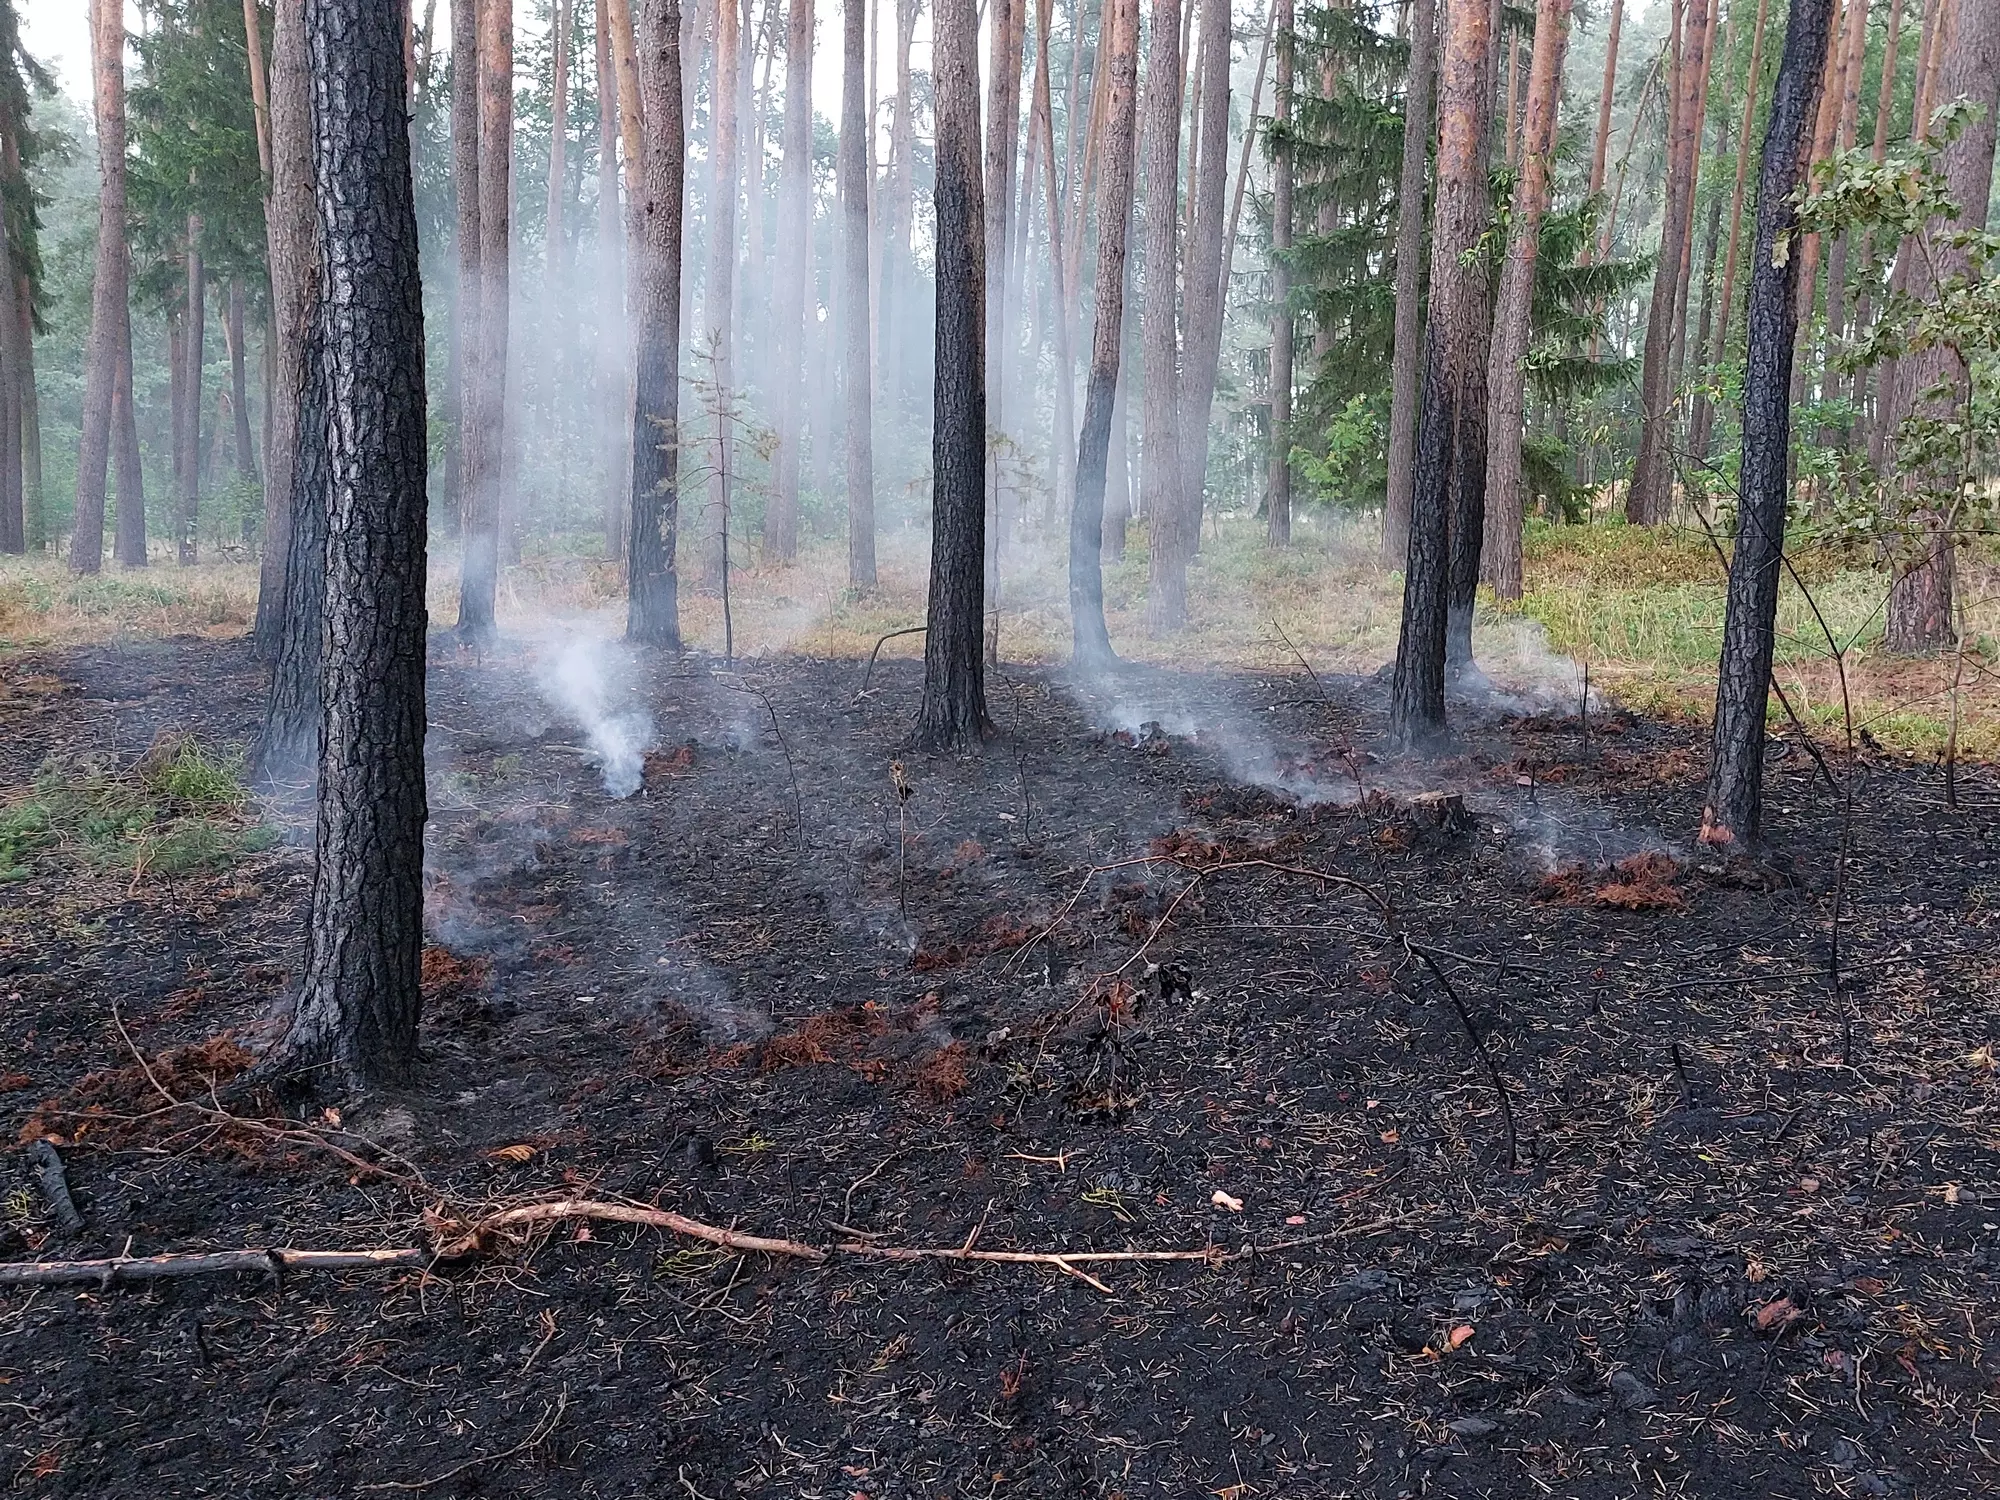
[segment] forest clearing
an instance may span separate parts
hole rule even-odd
[[[2000,489],[2000,237],[1986,231],[2000,98],[2000,5],[1948,0],[838,0],[0,0],[0,1477],[29,1496],[436,1495],[1277,1500],[1988,1495],[2000,1470]]]

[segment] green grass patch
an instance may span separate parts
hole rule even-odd
[[[224,869],[247,854],[271,847],[278,834],[248,820],[249,798],[240,758],[215,754],[190,735],[162,740],[134,765],[123,770],[45,765],[27,795],[0,809],[0,880],[21,880],[56,863],[95,871],[178,876]]]

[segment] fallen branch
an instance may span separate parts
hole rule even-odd
[[[268,1249],[175,1253],[141,1257],[122,1256],[100,1259],[0,1265],[0,1285],[50,1285],[94,1283],[106,1288],[121,1282],[252,1271],[279,1277],[292,1270],[328,1271],[420,1266],[432,1259],[428,1252],[415,1248],[354,1251],[310,1250],[272,1247]]]
[[[828,1258],[824,1249],[792,1240],[761,1237],[712,1226],[671,1211],[641,1205],[582,1199],[562,1199],[510,1208],[469,1223],[427,1212],[426,1222],[433,1235],[439,1259],[453,1259],[490,1250],[495,1240],[507,1231],[569,1220],[591,1220],[627,1223],[659,1228],[734,1251],[761,1253],[821,1262]]]
[[[53,1144],[38,1138],[28,1146],[28,1156],[35,1169],[37,1184],[52,1213],[65,1233],[74,1235],[83,1232],[85,1222],[72,1197],[61,1157]]]

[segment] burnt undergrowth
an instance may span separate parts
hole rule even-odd
[[[1218,1250],[1217,1263],[1095,1266],[1109,1294],[1049,1266],[780,1262],[603,1223],[543,1230],[515,1255],[423,1272],[0,1293],[1,1466],[28,1494],[349,1492],[422,1486],[443,1494],[1286,1496],[1977,1493],[2000,1431],[2000,1360],[1988,1342],[1996,1247],[1996,790],[1962,774],[1954,812],[1935,769],[1881,759],[1854,766],[1849,821],[1802,752],[1772,749],[1773,878],[1707,865],[1691,846],[1705,759],[1692,731],[1617,715],[1460,704],[1461,753],[1429,767],[1375,758],[1385,704],[1371,681],[1135,674],[1090,685],[1016,668],[992,701],[1004,735],[979,756],[898,759],[918,693],[911,668],[813,662],[660,665],[632,686],[657,728],[635,795],[608,797],[592,749],[508,653],[434,661],[425,1059],[414,1087],[311,1120],[240,1129],[202,1109],[282,1020],[310,867],[298,814],[265,808],[281,842],[187,874],[48,864],[0,887],[0,1103],[9,1135],[57,1140],[86,1229],[65,1236],[13,1150],[0,1252],[8,1260],[268,1245],[351,1248],[409,1244],[432,1197],[487,1206],[590,1193],[813,1244]],[[164,732],[241,745],[262,702],[258,669],[239,647],[192,641],[54,656],[8,669],[33,684],[0,744],[10,787],[85,749],[134,761]],[[1848,848],[1833,982],[1834,869]]]

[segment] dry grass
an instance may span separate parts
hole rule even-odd
[[[1709,714],[1723,617],[1723,575],[1708,540],[1698,531],[1645,531],[1617,526],[1535,527],[1528,536],[1525,599],[1481,614],[1476,649],[1495,679],[1558,703],[1574,701],[1584,661],[1593,682],[1639,710],[1699,720]],[[1114,644],[1128,660],[1164,665],[1293,670],[1295,648],[1318,670],[1371,672],[1393,657],[1401,581],[1376,567],[1374,525],[1301,517],[1294,547],[1275,554],[1261,544],[1261,522],[1239,516],[1213,523],[1189,572],[1190,628],[1167,639],[1144,635],[1145,531],[1135,525],[1125,555],[1105,569],[1107,614]],[[1885,745],[1921,757],[1941,755],[1955,724],[1961,757],[2000,760],[2000,563],[1983,555],[1967,560],[1960,577],[1968,635],[1964,657],[1907,661],[1880,651],[1886,576],[1832,550],[1805,548],[1796,560],[1806,591],[1787,577],[1781,594],[1778,675],[1799,714],[1832,739],[1844,739],[1848,719]],[[242,561],[72,579],[55,559],[0,561],[0,641],[9,646],[61,646],[167,634],[240,635],[254,616],[256,567]],[[846,587],[844,546],[819,544],[788,568],[747,568],[732,575],[733,642],[738,657],[785,653],[859,659],[886,633],[922,623],[928,536],[904,528],[881,538],[879,588],[862,596]],[[503,627],[519,630],[594,615],[614,630],[622,621],[622,568],[595,556],[551,550],[504,570],[498,603]],[[1001,589],[1001,650],[1006,660],[1051,663],[1066,658],[1069,640],[1065,570],[1058,536],[1011,537]],[[689,644],[719,655],[725,642],[721,598],[686,581],[680,599]],[[437,548],[431,574],[431,619],[445,625],[457,616],[456,559]],[[884,658],[921,656],[923,639],[913,634],[885,643]],[[1845,654],[1847,705],[1827,638],[1828,629]]]

